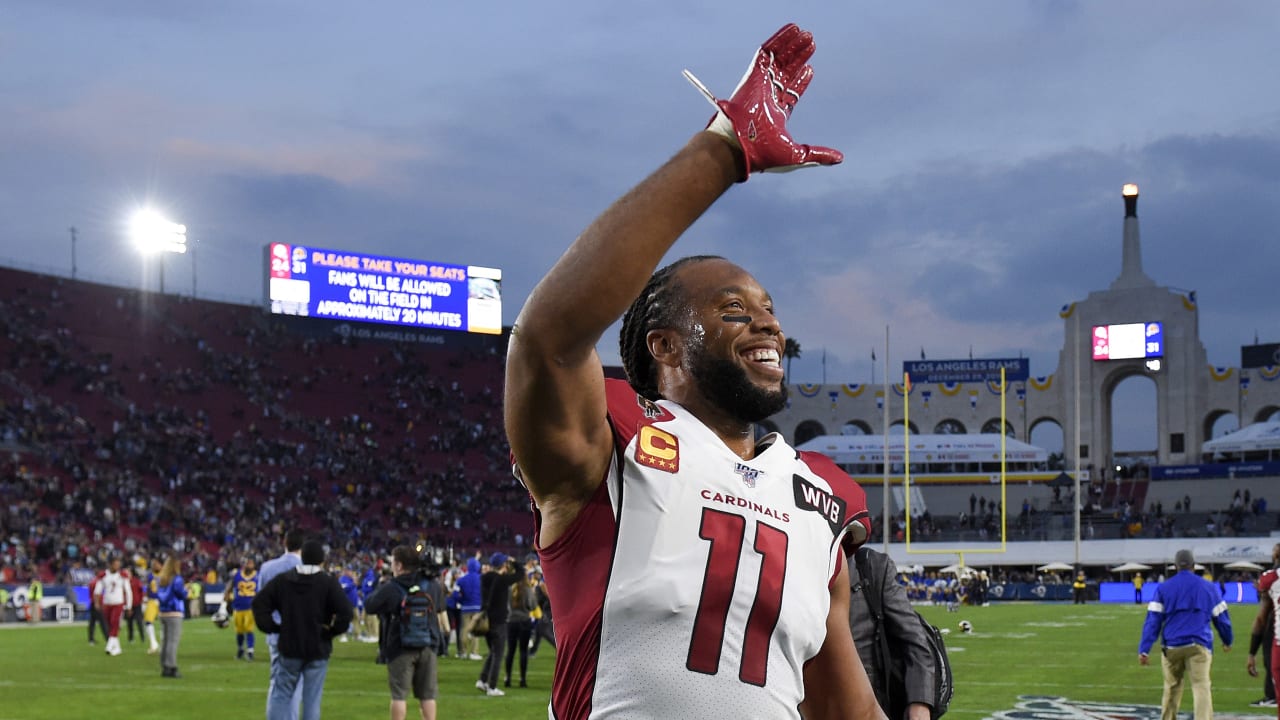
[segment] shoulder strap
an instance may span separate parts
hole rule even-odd
[[[877,582],[871,569],[869,552],[864,549],[860,549],[854,555],[856,568],[860,578],[860,583],[864,597],[869,607],[872,616],[879,625],[883,620],[883,587],[881,583]]]
[[[871,570],[870,551],[861,547],[854,556],[863,594],[876,627],[875,636],[879,657],[883,666],[878,668],[882,693],[886,703],[890,698],[891,665],[893,661],[884,627],[883,606],[884,588],[882,580]]]

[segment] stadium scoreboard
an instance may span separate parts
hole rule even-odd
[[[1092,360],[1099,361],[1129,359],[1162,358],[1164,348],[1162,326],[1161,322],[1149,322],[1093,326],[1092,331]]]
[[[266,290],[268,309],[274,314],[377,323],[427,329],[443,329],[489,334],[501,334],[501,273],[500,269],[423,261],[271,242],[266,248],[267,264]]]

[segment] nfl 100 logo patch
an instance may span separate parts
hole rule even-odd
[[[745,486],[749,488],[755,488],[759,477],[762,471],[758,470],[740,462],[735,464],[734,472],[740,475]]]

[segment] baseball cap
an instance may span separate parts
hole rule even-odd
[[[496,552],[490,557],[489,564],[494,567],[503,565],[507,563],[510,557],[500,552]]]
[[[1192,552],[1187,549],[1183,549],[1176,552],[1175,557],[1175,564],[1180,568],[1194,568],[1195,562]]]

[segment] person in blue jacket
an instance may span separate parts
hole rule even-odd
[[[365,613],[363,606],[363,599],[370,597],[379,585],[379,578],[378,567],[374,565],[369,567],[361,579],[359,595],[361,602],[357,609],[360,628],[361,640],[365,642],[377,642],[379,632],[377,624],[378,620],[376,616],[371,616]]]
[[[482,605],[481,583],[482,567],[479,559],[472,557],[467,561],[467,572],[456,581],[460,593],[459,606],[462,621],[461,630],[463,648],[458,655],[473,660],[483,659],[477,652],[479,639],[470,632],[474,624],[479,617]]]
[[[1162,720],[1176,720],[1184,689],[1183,681],[1189,676],[1193,697],[1195,720],[1212,720],[1213,712],[1210,675],[1213,643],[1211,625],[1216,629],[1223,644],[1223,652],[1229,652],[1233,641],[1233,632],[1226,604],[1217,586],[1194,573],[1195,561],[1191,550],[1178,550],[1174,559],[1178,572],[1170,579],[1159,584],[1149,605],[1139,648],[1139,661],[1142,666],[1149,664],[1149,653],[1158,636],[1162,636],[1162,662],[1164,681],[1162,704]]]
[[[356,574],[353,568],[348,567],[343,569],[339,575],[339,581],[344,593],[354,609],[358,619],[364,616],[364,602],[361,590],[356,580]],[[356,622],[351,624],[347,632],[341,636],[340,642],[349,642],[352,636],[357,636],[357,625],[360,623]]]
[[[160,656],[163,678],[181,678],[177,665],[177,652],[182,630],[188,596],[181,573],[180,561],[172,555],[166,559],[158,576],[155,594],[158,601],[159,618],[163,634]]]

